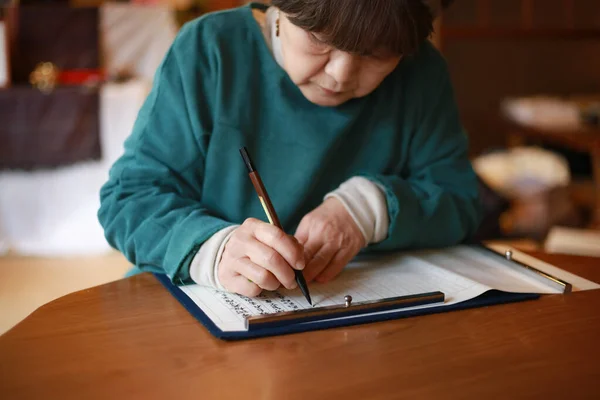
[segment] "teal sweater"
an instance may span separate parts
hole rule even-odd
[[[148,271],[165,273],[176,283],[189,283],[189,264],[200,246],[217,231],[251,217],[267,220],[237,149],[247,147],[270,195],[285,230],[292,235],[303,216],[321,203],[325,195],[353,176],[363,176],[385,187],[390,222],[388,236],[383,242],[369,246],[365,251],[394,250],[446,246],[462,242],[475,232],[479,222],[478,188],[475,175],[467,156],[467,139],[460,122],[445,61],[429,42],[424,42],[416,56],[405,58],[374,92],[364,98],[351,100],[335,108],[317,106],[306,99],[274,59],[249,6],[207,15],[184,25],[156,73],[154,85],[140,112],[131,135],[126,141],[124,153],[111,169],[109,179],[101,190],[101,205],[98,216],[110,244],[125,254],[136,267],[130,272]]]

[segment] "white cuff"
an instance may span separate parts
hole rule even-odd
[[[223,253],[226,244],[238,225],[234,225],[223,229],[215,233],[213,236],[203,243],[190,264],[190,276],[195,283],[204,286],[208,286],[220,290],[226,291],[219,281],[218,276],[217,269]]]
[[[337,198],[345,207],[361,231],[367,244],[379,243],[387,237],[389,225],[389,219],[386,199],[384,189],[368,179],[363,177],[352,177],[340,185],[338,189],[326,195],[325,199],[332,197]]]

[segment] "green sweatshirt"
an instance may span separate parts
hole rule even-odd
[[[385,188],[389,219],[389,231],[386,240],[366,247],[365,252],[438,247],[462,243],[475,232],[479,222],[479,203],[477,181],[467,155],[467,138],[461,125],[445,61],[429,42],[424,42],[416,56],[405,57],[377,89],[366,97],[351,100],[335,108],[322,107],[309,102],[276,62],[248,6],[207,15],[184,25],[157,72],[153,88],[142,108],[122,156],[111,169],[109,179],[101,190],[101,205],[98,215],[109,243],[122,252],[135,266],[130,274],[145,271],[165,273],[176,283],[190,283],[189,264],[200,246],[217,231],[251,217],[267,220],[238,151],[243,146],[247,147],[270,195],[284,229],[292,235],[302,217],[320,204],[326,195],[352,176],[363,176]]]

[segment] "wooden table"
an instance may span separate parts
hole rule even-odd
[[[151,275],[145,274],[72,294],[45,305],[0,338],[0,397],[7,399],[59,398],[64,399],[118,399],[122,398],[165,399],[209,399],[213,398],[306,399],[329,398],[351,399],[430,398],[597,398],[600,385],[600,290],[562,295],[552,295],[536,300],[331,330],[237,342],[225,342],[215,339],[173,299]],[[534,255],[593,280],[600,281],[600,259],[566,256]]]

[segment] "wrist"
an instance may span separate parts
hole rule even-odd
[[[356,220],[351,214],[348,208],[344,204],[338,197],[334,195],[325,199],[323,203],[328,214],[336,215],[342,220],[344,225],[350,227],[355,236],[361,244],[360,247],[363,248],[367,246],[368,242],[365,234]]]
[[[190,265],[190,276],[195,283],[204,286],[208,286],[220,290],[225,290],[218,277],[218,269],[225,247],[231,236],[237,228],[237,225],[232,225],[217,232],[210,238],[204,242],[194,257]]]
[[[334,191],[326,195],[325,199],[335,198],[344,206],[346,211],[351,217],[363,236],[366,244],[377,243],[382,241],[387,237],[389,224],[389,220],[386,197],[384,192],[378,185],[363,177],[353,177],[343,183]]]

